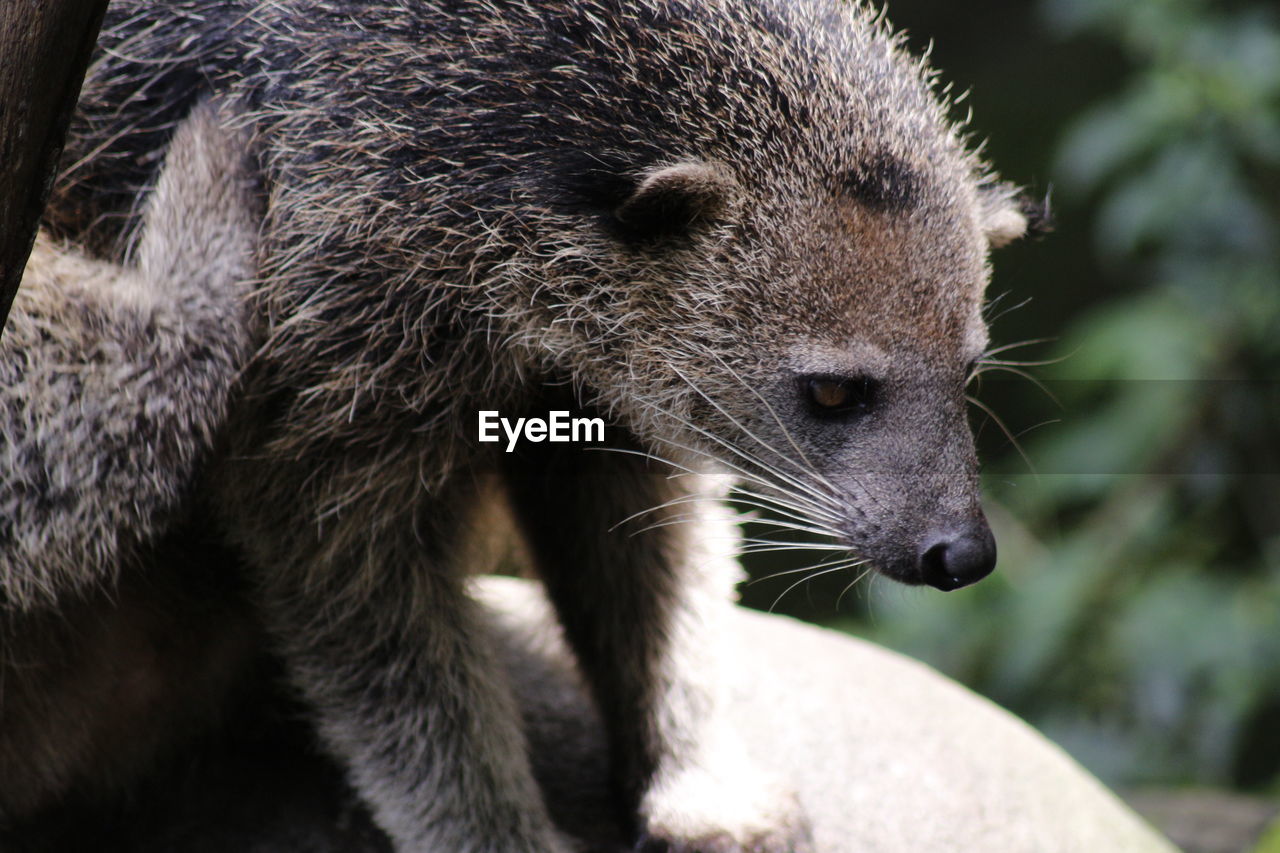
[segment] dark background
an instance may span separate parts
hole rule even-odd
[[[920,52],[933,42],[932,61],[956,94],[971,91],[956,108],[1003,176],[1052,199],[1057,229],[1045,239],[999,250],[989,296],[994,346],[1049,339],[1008,349],[993,358],[1030,365],[991,365],[971,391],[1017,435],[1021,453],[979,407],[972,410],[984,462],[987,508],[1001,546],[997,573],[975,587],[948,594],[900,586],[839,571],[795,585],[805,573],[777,574],[822,560],[827,551],[754,556],[746,603],[829,624],[920,657],[1031,721],[1113,786],[1209,786],[1272,795],[1280,792],[1280,12],[1272,1],[1116,0],[891,0],[888,15]],[[1001,369],[1008,366],[1043,380],[1044,387]]]

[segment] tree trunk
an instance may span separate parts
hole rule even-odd
[[[1,329],[19,284],[52,183],[68,125],[108,0],[0,0],[0,325]]]

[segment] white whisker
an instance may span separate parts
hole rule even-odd
[[[824,507],[818,506],[804,498],[788,494],[788,501],[772,495],[763,494],[737,486],[733,493],[769,503],[785,511],[797,513],[811,519],[815,517],[820,520],[836,525],[840,523],[840,517]],[[839,534],[833,531],[833,535]]]
[[[789,592],[801,585],[818,577],[847,569],[853,566],[861,565],[863,561],[857,560],[845,561],[814,572],[794,582],[775,599],[768,612],[773,612],[774,609]]]
[[[805,473],[805,469],[793,459],[782,453],[757,436],[713,399],[690,381],[686,376],[677,369],[676,373],[690,388],[731,422],[764,449],[798,469],[801,473]],[[780,475],[783,473],[754,456],[751,460],[767,470],[773,470]],[[738,448],[718,437],[713,438],[736,452],[740,452]],[[813,492],[815,497],[831,498],[835,496],[824,495],[809,485],[809,490]],[[823,485],[830,487],[829,483],[819,477],[819,482]],[[799,485],[806,485],[789,477],[787,478]],[[710,433],[699,428],[697,429],[710,437]]]
[[[766,398],[762,395],[717,355],[716,359],[725,370],[764,405],[781,430],[784,437],[804,462],[812,476],[821,484],[832,490],[833,495],[838,495],[841,490],[817,470],[793,438],[790,431]],[[689,379],[676,371],[691,388],[742,429],[758,443],[781,458],[786,459],[798,468],[795,462],[750,432],[711,398],[691,383]],[[859,478],[853,476],[853,481],[873,503],[879,503],[875,496],[863,486]]]
[[[836,600],[835,607],[836,611],[839,611],[841,601],[846,593],[874,571],[874,567],[869,567],[854,578],[840,593]]]
[[[842,546],[805,543],[801,542],[772,542],[767,545],[763,544],[756,544],[745,546],[739,549],[739,554],[755,554],[772,552],[793,551],[835,551],[846,552],[850,550]]]
[[[837,496],[824,494],[813,487],[780,470],[718,436],[674,414],[650,405],[657,411],[730,451],[731,453],[777,477],[787,484],[807,494],[822,504],[829,506],[833,509],[839,509],[840,505],[834,501]],[[739,466],[717,458],[705,452],[668,439],[663,439],[664,443],[683,450],[713,459],[748,479],[771,488],[779,488],[778,483],[768,483]]]
[[[847,567],[846,563],[851,565],[861,562],[858,558],[851,556],[842,560],[831,562],[827,562],[795,568],[780,570],[758,578],[754,578],[748,581],[744,585],[749,587],[759,583],[802,572],[811,572],[833,568],[842,568]]]
[[[748,383],[729,365],[716,353],[715,358],[724,369],[737,381],[763,404],[779,427],[788,442],[804,462],[810,472],[823,483],[834,490],[835,486],[819,473],[803,451],[794,440],[786,426],[767,399]]]
[[[812,504],[808,499],[791,494],[786,495],[799,506],[794,506],[775,496],[760,494],[735,486],[733,501],[785,516],[806,526],[793,528],[825,537],[839,537],[839,533],[821,524],[819,528],[810,528],[816,515],[819,520],[837,521],[828,511]],[[620,448],[598,447],[589,449],[621,453],[658,461],[694,475],[700,473],[681,464],[649,452]],[[701,495],[682,495],[656,506],[638,512],[614,525],[612,530],[632,519],[664,507],[700,499]],[[721,463],[740,473],[747,480],[771,488],[775,486],[717,459]],[[774,523],[770,518],[757,517],[752,520],[757,523]],[[666,525],[660,523],[637,531],[632,535]],[[679,519],[683,521],[691,520],[696,516],[688,515]],[[759,501],[740,498],[735,495],[746,495]],[[692,448],[676,445],[693,453]]]

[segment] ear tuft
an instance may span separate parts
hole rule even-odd
[[[701,161],[688,161],[654,169],[644,175],[630,196],[615,209],[614,217],[627,234],[642,239],[651,239],[680,235],[716,220],[733,204],[738,188],[737,181],[726,167],[717,163]]]
[[[1024,237],[1042,236],[1052,230],[1048,193],[1042,201],[1034,199],[1024,194],[1011,184],[991,182],[979,186],[979,194],[983,230],[991,249],[997,249]]]

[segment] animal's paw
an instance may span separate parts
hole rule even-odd
[[[813,853],[813,844],[809,822],[795,796],[758,774],[750,771],[736,778],[730,779],[698,769],[688,769],[650,791],[644,799],[641,810],[644,832],[637,849],[645,853]]]

